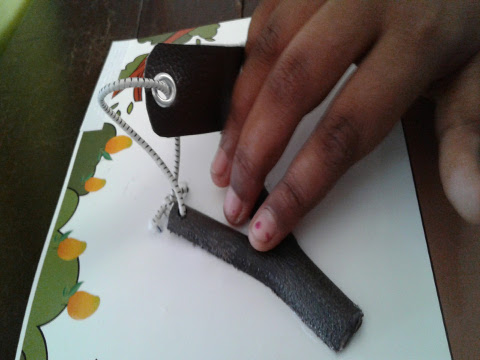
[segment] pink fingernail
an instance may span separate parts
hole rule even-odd
[[[217,152],[213,161],[210,169],[211,173],[212,174],[217,177],[223,177],[227,167],[228,163],[228,159],[225,152],[222,148],[218,148]]]
[[[264,243],[270,242],[275,234],[277,229],[276,223],[271,213],[267,210],[261,210],[261,212],[257,215],[253,225],[249,232],[249,237],[251,242]]]
[[[224,211],[225,215],[229,222],[234,224],[238,224],[241,213],[243,208],[243,204],[242,202],[233,189],[229,187],[226,194],[224,205]]]

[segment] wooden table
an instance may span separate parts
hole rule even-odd
[[[259,1],[252,0],[202,0],[191,2],[160,0],[49,1],[33,0],[23,20],[6,50],[0,57],[0,327],[0,359],[13,359],[34,275],[64,180],[80,125],[111,42],[115,40],[147,36],[188,27],[250,16]],[[435,277],[451,348],[454,359],[480,359],[480,227],[468,225],[459,218],[444,196],[440,183],[437,164],[437,147],[433,129],[433,105],[421,100],[405,115],[404,123],[416,186]]]

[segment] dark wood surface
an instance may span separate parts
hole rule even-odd
[[[38,262],[55,209],[81,123],[110,45],[111,41],[146,36],[198,25],[250,16],[259,1],[255,0],[201,0],[193,2],[150,0],[117,0],[89,1],[34,0],[4,53],[0,55],[0,330],[0,359],[14,359],[25,310]],[[443,194],[438,175],[436,144],[433,129],[433,109],[428,103],[420,102],[409,111],[404,122],[418,196],[438,290],[450,343],[454,359],[480,359],[480,227],[468,225],[457,216]]]
[[[169,31],[192,27],[239,18],[242,16],[242,0],[229,0],[191,1],[185,2],[173,1],[143,0],[143,2],[138,30],[138,37],[143,37],[160,34]],[[188,2],[188,6],[184,5]]]

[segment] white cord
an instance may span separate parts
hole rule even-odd
[[[174,176],[177,180],[178,182],[179,176],[179,171],[180,153],[180,137],[175,137],[175,146],[174,171]]]
[[[169,91],[168,86],[162,81],[156,81],[152,79],[138,78],[127,78],[112,82],[101,89],[98,95],[98,100],[101,107],[118,125],[134,139],[134,141],[144,149],[161,169],[170,183],[172,188],[173,194],[166,197],[166,204],[162,205],[153,221],[158,224],[161,217],[165,214],[176,198],[179,206],[179,212],[182,217],[187,213],[183,199],[183,194],[187,192],[188,188],[184,187],[180,188],[178,183],[180,148],[180,138],[175,138],[175,161],[174,172],[172,173],[158,154],[152,149],[150,145],[135,132],[104,100],[106,96],[110,93],[123,90],[127,88],[136,88],[140,87],[149,89],[153,88],[165,93]]]

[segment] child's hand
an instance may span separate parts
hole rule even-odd
[[[249,239],[257,250],[268,250],[276,246],[306,213],[319,202],[338,179],[350,166],[371,151],[386,135],[395,123],[419,95],[441,80],[443,89],[438,91],[439,101],[437,120],[440,143],[440,169],[446,193],[455,207],[469,221],[480,222],[480,2],[439,0],[412,1],[358,0],[266,0],[259,7],[253,17],[246,46],[247,60],[235,86],[231,110],[217,155],[212,165],[212,178],[218,186],[229,186],[224,206],[225,215],[232,224],[244,223],[264,183],[265,177],[278,160],[300,120],[322,101],[352,62],[356,62],[359,67],[316,130],[291,165],[286,174],[256,214],[250,226]]]

